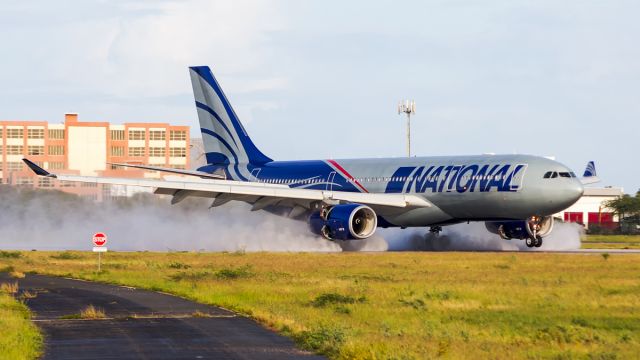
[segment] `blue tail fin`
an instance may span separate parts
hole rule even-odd
[[[207,163],[212,164],[230,164],[237,168],[239,164],[261,165],[273,161],[257,148],[249,137],[208,66],[198,66],[190,68],[190,74],[203,140]]]

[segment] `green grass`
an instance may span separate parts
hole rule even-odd
[[[30,313],[26,306],[5,292],[0,292],[0,359],[9,359],[13,360],[22,359],[37,359],[41,353],[42,345],[42,336],[35,325],[30,321]]]
[[[298,253],[110,253],[103,257],[103,272],[95,272],[96,258],[76,251],[78,259],[56,259],[46,252],[27,252],[22,257],[1,260],[4,265],[26,273],[31,271],[127,285],[168,292],[200,302],[222,306],[250,316],[266,326],[294,339],[300,346],[336,359],[508,358],[523,359],[624,359],[637,357],[640,351],[640,255],[611,255],[605,258],[599,254],[507,253],[350,253],[328,254]]]
[[[582,241],[585,243],[636,243],[640,244],[640,235],[587,235]]]
[[[582,240],[582,248],[585,249],[640,249],[640,235],[587,235]]]

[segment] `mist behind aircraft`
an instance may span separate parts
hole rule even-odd
[[[261,211],[251,212],[248,204],[233,202],[218,208],[208,209],[209,202],[202,199],[191,199],[182,204],[172,206],[167,199],[156,198],[150,195],[117,202],[96,203],[73,196],[49,191],[18,190],[4,186],[0,195],[3,210],[0,214],[0,248],[26,250],[90,250],[92,246],[91,239],[93,232],[105,232],[108,236],[108,249],[118,251],[224,251],[337,252],[342,251],[341,243],[347,249],[357,251],[405,251],[416,250],[439,251],[491,251],[512,250],[533,251],[519,241],[505,241],[487,231],[482,223],[462,224],[446,227],[438,237],[429,234],[426,228],[394,229],[382,229],[370,239],[346,243],[331,242],[307,232],[307,223],[277,216]],[[555,231],[539,250],[567,250],[580,248],[581,227],[577,225],[557,223]]]

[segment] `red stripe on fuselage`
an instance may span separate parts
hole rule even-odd
[[[330,163],[348,179],[355,183],[355,184],[365,192],[368,193],[368,190],[365,188],[353,177],[341,166],[334,160],[326,160]]]

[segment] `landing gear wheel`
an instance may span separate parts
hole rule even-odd
[[[525,240],[525,242],[526,246],[530,248],[535,246],[536,242],[534,242],[534,240],[529,237],[528,236]]]
[[[542,237],[538,236],[536,238],[535,245],[533,246],[537,247],[541,247],[543,242],[543,241]]]

